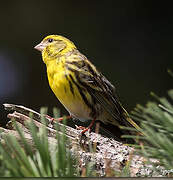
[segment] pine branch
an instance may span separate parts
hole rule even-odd
[[[106,173],[108,169],[112,169],[114,172],[118,172],[120,173],[130,159],[130,170],[131,176],[136,176],[137,174],[143,176],[147,175],[151,172],[150,168],[144,163],[145,159],[142,157],[137,155],[133,155],[134,149],[128,146],[123,145],[123,144],[112,139],[107,138],[95,133],[91,132],[92,133],[87,133],[85,138],[81,137],[80,131],[60,123],[54,121],[52,122],[51,118],[45,115],[40,114],[26,107],[12,104],[4,104],[5,109],[9,111],[15,111],[12,113],[8,114],[8,118],[12,120],[9,122],[16,122],[19,128],[23,130],[24,137],[29,144],[33,145],[34,140],[30,130],[28,128],[27,122],[33,121],[36,126],[38,130],[43,126],[48,132],[48,144],[56,144],[57,142],[56,136],[58,131],[60,136],[64,134],[70,143],[66,145],[68,145],[73,154],[77,156],[80,161],[79,166],[85,176],[85,168],[88,167],[88,163],[93,162],[96,168],[96,174],[102,177]],[[13,123],[8,123],[8,129],[0,128],[1,134],[2,142],[4,138],[9,135],[13,135],[18,139],[21,144],[23,141],[13,125]],[[45,121],[45,124],[43,124],[42,117]],[[58,129],[54,128],[58,125]],[[87,173],[91,171],[86,170]],[[112,175],[109,170],[110,176]]]

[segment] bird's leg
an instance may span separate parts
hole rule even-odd
[[[60,117],[60,118],[54,120],[58,120],[60,123],[64,118],[64,117]],[[65,120],[66,119],[71,119],[72,117],[70,114],[69,116],[65,116]]]
[[[64,117],[56,118],[51,117],[48,115],[45,116],[52,122],[55,121],[61,122],[64,118]],[[65,117],[67,120],[68,119],[72,118],[72,116],[70,115]]]
[[[87,128],[80,126],[79,125],[78,129],[82,129],[83,131],[80,133],[83,134],[87,131],[94,125],[96,119],[95,117]]]

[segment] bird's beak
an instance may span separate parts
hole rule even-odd
[[[42,42],[41,43],[35,46],[34,49],[35,49],[42,52],[45,47]]]

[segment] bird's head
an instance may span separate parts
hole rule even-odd
[[[64,37],[59,35],[50,35],[46,37],[38,44],[34,48],[42,52],[43,61],[45,62],[55,58],[58,56],[63,55],[67,52],[72,50],[76,48],[76,46],[71,41]]]

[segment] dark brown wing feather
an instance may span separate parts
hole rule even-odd
[[[97,70],[93,64],[87,60],[87,58],[78,51],[73,52],[68,58],[71,61],[67,61],[66,64],[69,69],[75,73],[78,83],[85,88],[87,88],[88,91],[99,103],[112,117],[115,121],[117,121],[119,125],[125,125],[129,124],[126,119],[125,116],[126,111],[124,111],[124,109],[121,105],[116,95],[115,94],[115,87],[99,72]]]
[[[126,121],[124,114],[125,112],[118,100],[117,96],[115,94],[115,88],[102,74],[97,71],[97,73],[94,72],[93,75],[94,76],[82,77],[80,79],[81,83],[82,81],[83,86],[87,87],[87,89],[97,100],[100,104],[113,118],[113,119],[117,121],[119,125],[123,125],[128,124]],[[87,60],[86,62],[87,66],[90,66],[90,64]],[[80,73],[79,76],[80,78]]]

